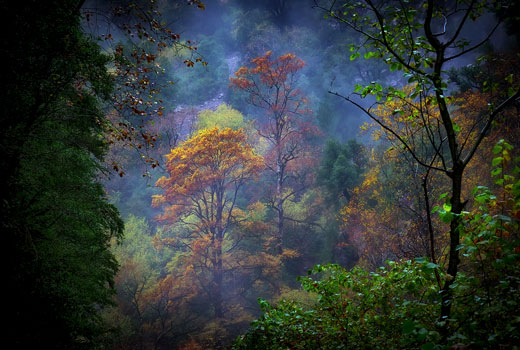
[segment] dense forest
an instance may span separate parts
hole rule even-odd
[[[32,0],[1,2],[3,74],[1,133],[1,224],[5,237],[6,343],[17,349],[431,349],[520,349],[520,31],[520,2],[509,0],[200,0]]]

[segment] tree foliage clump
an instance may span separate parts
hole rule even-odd
[[[263,110],[265,114],[265,120],[258,129],[259,135],[268,142],[270,149],[265,158],[268,170],[274,174],[276,185],[272,201],[272,208],[277,212],[277,230],[279,250],[282,250],[284,231],[284,224],[287,218],[285,212],[286,202],[302,191],[296,185],[304,183],[308,176],[305,170],[312,161],[311,152],[305,142],[317,133],[316,128],[305,119],[309,115],[308,100],[299,88],[297,83],[300,71],[306,63],[291,52],[276,58],[271,57],[272,51],[267,51],[265,55],[251,59],[251,67],[240,67],[235,73],[235,77],[230,79],[232,87],[247,94],[247,103]],[[295,186],[291,187],[291,181]]]
[[[360,184],[362,177],[367,165],[367,158],[363,146],[354,140],[349,140],[346,144],[342,145],[336,140],[330,139],[325,146],[321,165],[318,171],[317,178],[317,182],[322,185],[328,191],[331,201],[338,204],[342,200],[348,202],[352,195],[352,191]]]
[[[240,112],[236,110],[224,103],[224,104],[219,105],[215,111],[211,110],[204,110],[199,113],[197,117],[197,129],[201,130],[206,129],[214,128],[216,127],[222,129],[226,128],[230,128],[234,130],[237,130],[246,126],[246,122],[244,120],[244,116]]]
[[[234,130],[230,128],[221,129],[216,128],[204,129],[168,154],[166,164],[168,176],[159,179],[156,185],[164,189],[164,194],[155,196],[152,204],[164,207],[164,213],[157,219],[169,225],[180,223],[182,228],[170,236],[156,236],[157,245],[176,249],[176,255],[169,264],[170,271],[160,284],[158,289],[164,289],[173,306],[177,304],[181,311],[186,303],[199,304],[201,299],[210,304],[210,309],[198,313],[209,317],[204,330],[200,333],[203,343],[219,347],[228,336],[226,330],[244,322],[247,317],[240,306],[229,302],[232,297],[239,298],[241,293],[246,293],[248,287],[242,285],[249,275],[266,268],[272,272],[271,261],[277,261],[269,254],[267,242],[264,251],[255,256],[239,245],[243,239],[247,244],[248,234],[252,233],[262,240],[262,235],[269,235],[264,226],[256,224],[254,218],[262,208],[239,208],[237,201],[239,192],[247,181],[255,179],[263,168],[263,160],[246,141],[244,129]]]
[[[337,265],[318,265],[309,271],[309,276],[300,278],[302,288],[313,296],[314,304],[309,306],[296,302],[283,300],[274,307],[261,299],[260,304],[264,315],[253,323],[248,333],[236,340],[234,349],[308,349],[312,348],[329,349],[385,349],[406,348],[415,349],[420,343],[413,339],[412,333],[417,326],[417,331],[432,324],[434,320],[433,314],[439,301],[437,291],[433,288],[435,279],[431,273],[432,264],[425,262],[402,261],[392,262],[374,272],[368,272],[359,268],[348,271]],[[319,274],[322,278],[310,276]]]
[[[119,266],[109,248],[112,241],[122,239],[123,224],[115,207],[107,202],[105,192],[99,182],[99,176],[104,170],[102,163],[106,145],[101,136],[105,119],[100,105],[108,99],[113,87],[111,79],[106,69],[108,58],[100,52],[99,46],[82,31],[80,25],[80,9],[82,1],[34,2],[11,4],[8,9],[2,8],[3,13],[9,14],[8,29],[4,29],[3,54],[10,68],[4,71],[6,85],[1,94],[3,112],[0,125],[2,157],[1,161],[3,190],[0,198],[2,231],[5,235],[6,250],[11,254],[6,274],[8,332],[9,342],[20,348],[34,348],[77,349],[98,347],[107,332],[99,311],[112,304],[114,289],[114,276]]]

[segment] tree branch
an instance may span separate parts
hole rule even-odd
[[[467,165],[472,158],[480,144],[482,142],[490,128],[496,116],[509,105],[513,101],[520,97],[520,89],[515,94],[511,96],[501,103],[490,115],[488,120],[486,124],[481,131],[473,147],[467,156],[464,158],[463,163],[464,166]]]

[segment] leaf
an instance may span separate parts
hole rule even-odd
[[[460,132],[461,130],[460,126],[454,123],[452,123],[454,131],[456,132]]]
[[[430,262],[426,264],[425,267],[429,269],[434,269],[439,267],[439,265],[432,262]]]
[[[494,166],[494,167],[502,163],[503,161],[503,157],[497,157],[492,160],[492,166]]]
[[[420,264],[425,263],[427,261],[425,257],[416,257],[415,259],[415,263],[416,262]]]
[[[453,219],[456,216],[453,213],[449,212],[441,212],[440,211],[439,216],[444,223],[450,223]]]
[[[491,173],[491,174],[493,177],[498,175],[502,173],[502,168],[498,168],[494,169]]]
[[[405,320],[407,321],[404,321],[402,326],[402,330],[404,334],[409,334],[413,332],[415,328],[415,322],[410,320]]]
[[[435,343],[430,342],[426,343],[422,345],[421,350],[433,350],[434,348],[434,344]]]
[[[510,217],[505,215],[500,214],[496,216],[497,219],[507,222],[511,222],[511,218]]]

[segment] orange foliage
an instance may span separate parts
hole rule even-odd
[[[361,263],[370,268],[376,268],[389,259],[397,259],[431,255],[427,219],[426,201],[423,186],[426,182],[430,209],[436,204],[439,194],[447,190],[446,184],[441,182],[441,178],[435,171],[429,171],[418,163],[410,154],[409,149],[424,163],[439,168],[444,166],[443,161],[431,144],[432,139],[442,154],[444,145],[439,114],[433,97],[423,94],[416,99],[412,98],[417,86],[406,86],[402,89],[403,97],[396,96],[391,100],[377,106],[373,113],[384,127],[375,122],[363,124],[362,129],[371,131],[374,140],[384,140],[388,147],[385,152],[372,152],[372,165],[366,174],[363,183],[354,190],[351,201],[340,211],[340,216],[343,221],[343,230],[347,235],[346,241],[358,246]],[[446,242],[444,229],[448,228],[440,223],[436,216],[431,219],[435,221],[434,230],[434,242],[436,257],[440,256]],[[407,143],[409,150],[402,146],[403,139]]]
[[[262,157],[255,154],[251,146],[245,144],[246,136],[242,130],[236,131],[229,128],[222,130],[215,128],[204,130],[178,147],[172,150],[167,156],[166,167],[170,177],[161,177],[157,182],[157,186],[163,188],[166,193],[153,197],[153,206],[165,206],[164,214],[158,217],[162,221],[173,222],[189,215],[194,215],[200,220],[204,234],[212,232],[217,224],[227,223],[232,219],[234,202],[227,197],[230,192],[234,195],[245,181],[254,177],[263,169]]]
[[[158,220],[171,225],[173,237],[155,237],[154,241],[157,246],[174,248],[176,253],[170,264],[168,273],[160,282],[155,290],[156,298],[172,301],[168,305],[172,315],[187,310],[202,299],[209,307],[206,323],[208,329],[201,331],[200,337],[195,334],[191,334],[200,345],[204,337],[215,341],[226,336],[227,330],[249,323],[252,317],[239,306],[239,300],[255,282],[271,274],[279,262],[269,252],[269,227],[263,223],[261,218],[265,209],[259,204],[243,209],[238,208],[235,203],[239,189],[247,181],[256,177],[264,167],[263,158],[255,153],[253,149],[246,141],[246,135],[242,129],[238,130],[213,128],[205,129],[170,152],[166,157],[166,169],[169,177],[163,177],[157,181],[157,186],[163,189],[165,193],[153,197],[153,206],[163,206],[164,211]],[[259,252],[241,248],[240,242],[257,242],[254,246]],[[220,330],[218,336],[205,334],[216,327]]]
[[[316,158],[307,140],[318,134],[318,129],[308,120],[304,117],[312,112],[307,108],[308,101],[300,90],[296,87],[298,71],[304,67],[305,62],[290,53],[275,58],[271,58],[272,52],[268,51],[265,55],[251,60],[252,68],[241,67],[230,80],[232,86],[247,93],[249,103],[265,110],[268,121],[258,129],[260,136],[267,140],[271,147],[266,156],[266,166],[276,176],[276,188],[273,195],[272,206],[277,213],[277,233],[279,252],[283,251],[282,246],[285,216],[284,215],[284,203],[304,188],[303,184],[310,179],[310,175],[298,170],[309,170],[312,163]]]
[[[264,85],[269,88],[282,86],[288,80],[292,81],[296,72],[305,66],[305,62],[294,55],[295,54],[288,53],[273,60],[270,57],[273,52],[269,51],[263,56],[255,58],[250,62],[255,66],[253,68],[241,67],[238,70],[235,74],[236,78],[231,78],[231,83],[236,87],[243,90],[246,90],[259,85]],[[256,78],[260,80],[255,80]]]
[[[386,128],[375,122],[365,124],[362,129],[371,131],[375,140],[383,139],[392,146],[385,153],[394,155],[380,158],[366,175],[364,183],[357,188],[352,200],[340,213],[344,223],[343,229],[348,235],[347,241],[357,245],[365,265],[376,267],[386,259],[409,258],[415,255],[429,255],[410,248],[414,246],[428,248],[427,242],[423,242],[425,227],[425,213],[421,181],[428,172],[407,152],[412,150],[421,161],[439,169],[450,169],[453,165],[445,158],[448,151],[438,109],[434,98],[425,91],[415,96],[416,86],[406,86],[401,91],[405,94],[380,104],[372,112]],[[488,70],[487,76],[483,77],[484,68],[477,78],[486,81],[487,89],[470,89],[447,99],[451,113],[458,150],[463,157],[468,154],[476,142],[492,108],[491,102],[505,100],[508,84],[517,66],[518,58],[498,56],[485,66]],[[496,188],[490,176],[493,145],[502,138],[511,142],[515,148],[519,147],[517,135],[520,131],[520,119],[517,107],[512,107],[504,111],[495,121],[465,171],[462,193],[463,199],[472,199],[471,190],[478,185],[493,187],[499,198],[505,196],[503,188]],[[428,175],[430,209],[449,200],[449,194],[442,201],[438,199],[440,194],[448,191],[447,181],[432,171]],[[441,263],[445,252],[447,227],[434,213],[432,217],[435,232],[436,250]],[[471,211],[473,203],[468,201],[464,210]],[[384,176],[384,170],[390,168],[390,176]],[[406,142],[410,149],[403,149],[402,140]],[[390,198],[387,193],[397,194]],[[437,148],[432,146],[432,139]],[[415,211],[417,215],[409,215]]]
[[[340,217],[342,221],[343,244],[352,244],[356,246],[360,259],[360,264],[368,268],[376,268],[380,266],[388,259],[394,260],[404,258],[412,258],[416,256],[429,256],[429,250],[428,233],[426,223],[426,216],[420,180],[406,162],[394,149],[380,154],[373,154],[373,158],[369,169],[365,176],[363,183],[354,189],[349,203],[340,210]],[[436,244],[437,252],[444,241],[443,234],[436,230]]]

